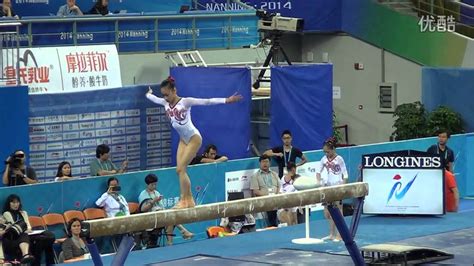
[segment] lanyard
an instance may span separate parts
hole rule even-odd
[[[264,176],[263,181],[264,179],[264,182],[267,187],[267,188],[271,188],[273,183],[272,180],[273,176],[272,178],[271,172],[267,173],[262,171],[262,173]]]
[[[448,152],[448,148],[446,145],[445,148],[444,154],[445,160],[447,160]],[[437,150],[438,154],[441,154],[441,151],[438,144],[437,146]]]
[[[99,161],[100,169],[102,170],[109,171],[107,164],[107,161],[105,161],[105,168],[104,170],[103,164],[100,159],[97,159],[98,163]]]
[[[287,165],[287,164],[291,158],[292,147],[290,145],[290,149],[288,153],[288,157],[286,157],[286,152],[284,148],[283,146],[284,164],[285,168]]]

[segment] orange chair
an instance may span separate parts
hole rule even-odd
[[[212,227],[208,227],[206,231],[208,236],[208,238],[215,238],[219,236],[219,233],[226,233],[225,228],[224,228],[220,226],[210,226]]]
[[[139,205],[138,203],[134,202],[128,202],[128,205],[130,214],[133,214],[138,213]]]
[[[64,212],[63,216],[67,225],[73,218],[77,218],[82,221],[85,220],[85,217],[83,212],[75,210],[71,210]]]
[[[42,217],[36,216],[28,216],[29,222],[32,228],[35,229],[41,228],[39,229],[45,229],[46,227],[46,225]]]
[[[86,219],[87,220],[92,220],[106,218],[106,214],[105,214],[104,210],[97,208],[88,208],[89,209],[85,209],[83,212]]]
[[[62,231],[65,227],[66,229],[65,221],[63,215],[62,215],[58,213],[50,213],[42,216],[42,218],[47,228],[48,227],[60,225],[61,225],[61,229]],[[57,238],[55,242],[56,243],[61,243],[65,241],[66,239],[65,235],[64,234],[62,238]]]

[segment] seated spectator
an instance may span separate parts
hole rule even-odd
[[[73,179],[72,174],[72,168],[70,163],[66,161],[64,161],[59,164],[58,169],[56,176],[55,181],[63,181]]]
[[[281,178],[281,187],[280,189],[281,193],[289,193],[297,191],[293,185],[294,180],[300,175],[296,175],[296,164],[292,162],[287,162],[287,174]],[[294,208],[283,209],[279,209],[277,213],[278,218],[281,223],[285,223],[288,225],[292,225],[297,224],[297,213],[298,207],[292,207]]]
[[[146,189],[141,192],[138,198],[138,202],[140,203],[140,212],[144,212],[164,210],[164,206],[162,203],[163,196],[157,191],[158,177],[154,174],[149,174],[145,177]],[[147,233],[150,235],[147,241],[147,247],[156,247],[158,243],[157,242],[160,232],[163,228],[159,228]],[[183,239],[188,240],[194,237],[194,234],[190,232],[182,225],[175,225],[180,231],[183,236]],[[173,234],[174,226],[168,226],[166,229],[167,245],[172,245],[173,241]]]
[[[69,237],[62,244],[62,254],[64,260],[68,260],[82,257],[89,252],[86,245],[84,240],[80,237],[81,229],[81,220],[77,218],[72,218],[67,225],[67,229]]]
[[[233,234],[231,235],[257,231],[256,230],[256,222],[254,216],[251,214],[244,214],[246,215],[241,215],[233,217],[226,217],[221,219],[220,226],[225,228],[226,232],[230,232]],[[228,201],[244,199],[244,192],[228,192]]]
[[[3,0],[3,5],[1,10],[0,11],[0,17],[13,17],[18,18],[18,17],[14,12],[11,5],[11,0]]]
[[[105,15],[109,14],[108,5],[109,0],[97,0],[96,3],[89,12],[89,14],[96,14]]]
[[[106,213],[107,217],[116,217],[130,215],[128,203],[124,197],[120,194],[121,188],[119,185],[119,180],[115,177],[110,177],[107,182],[107,188],[108,186],[107,192],[103,193],[101,197],[95,202],[97,206],[104,208]]]
[[[35,260],[33,265],[40,265],[42,262],[42,253],[44,252],[46,256],[46,265],[51,265],[55,264],[54,257],[53,245],[55,241],[55,237],[54,234],[48,231],[45,231],[41,233],[29,236],[32,247],[31,249]],[[22,209],[21,199],[16,194],[12,194],[7,197],[5,204],[4,211],[3,215],[7,223],[16,224],[24,224],[27,226],[23,229],[26,229],[25,233],[32,233],[32,228],[30,224],[27,212]]]
[[[23,150],[17,150],[5,160],[5,169],[3,175],[3,184],[5,185],[12,186],[30,184],[38,183],[37,179],[36,174],[33,168],[25,165],[26,156]]]
[[[259,159],[260,165],[260,169],[251,177],[250,182],[250,188],[254,197],[266,196],[280,193],[280,181],[277,174],[270,170],[270,157],[266,155],[262,155]],[[273,211],[268,211],[267,214],[268,222],[268,226],[277,226],[277,210]]]
[[[447,212],[456,212],[458,211],[459,203],[459,193],[456,182],[454,174],[447,170],[445,170],[445,198],[446,196],[445,203],[445,207]]]
[[[239,234],[251,232],[255,232],[256,230],[256,221],[253,215],[251,214],[245,214],[245,219],[242,221],[233,221],[229,218],[228,217],[224,218],[221,219],[220,226],[226,228],[226,231],[228,231],[235,234]]]
[[[66,0],[66,4],[60,7],[57,13],[57,16],[65,17],[70,16],[82,16],[83,14],[79,7],[76,4],[76,0]]]
[[[222,156],[217,154],[217,148],[215,145],[211,144],[206,147],[205,152],[201,155],[196,156],[191,162],[190,165],[205,163],[222,162],[224,162],[228,160],[227,156]]]
[[[5,255],[7,255],[9,259],[14,259],[12,260],[20,259],[22,264],[26,264],[34,262],[34,258],[29,252],[30,240],[28,235],[25,231],[18,234],[17,231],[12,228],[12,224],[6,221],[3,216],[0,216],[0,265],[3,265],[5,262]],[[22,253],[17,255],[17,254],[18,250]]]
[[[90,172],[91,176],[99,176],[112,175],[121,173],[125,172],[128,165],[128,160],[123,161],[120,169],[116,167],[116,166],[110,159],[110,154],[109,156],[110,148],[106,144],[102,144],[97,146],[96,151],[96,159],[90,162]]]

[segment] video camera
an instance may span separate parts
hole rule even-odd
[[[300,18],[284,17],[279,14],[280,13],[274,14],[276,13],[270,13],[264,10],[256,10],[256,14],[260,19],[258,25],[259,30],[266,31],[277,31],[298,32],[302,32],[304,25],[304,20]]]
[[[22,160],[23,157],[24,159],[24,154],[14,154],[14,153],[9,156],[9,157],[5,162],[5,164],[9,164],[11,168],[19,168],[21,164]]]

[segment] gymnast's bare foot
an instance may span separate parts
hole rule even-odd
[[[188,200],[180,199],[178,203],[172,208],[175,209],[180,209],[191,208],[195,207],[195,203],[193,199]]]

